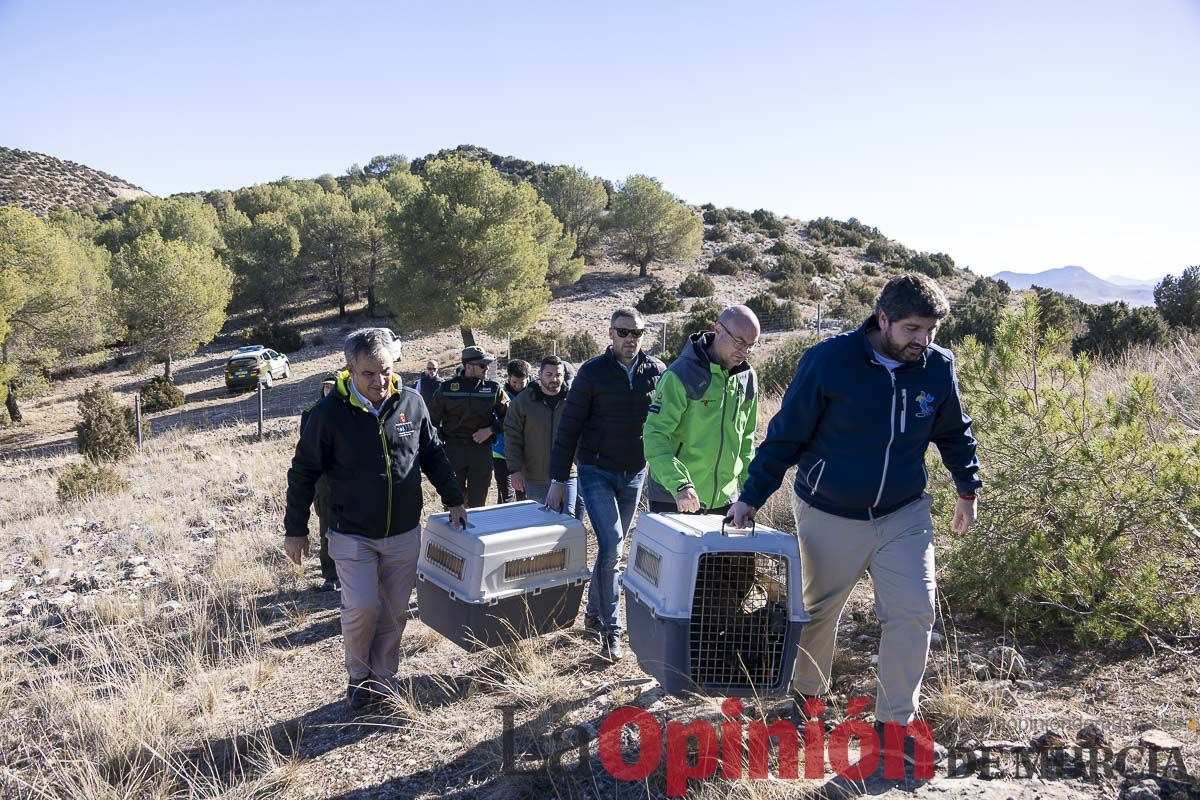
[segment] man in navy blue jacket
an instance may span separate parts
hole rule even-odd
[[[865,571],[871,574],[882,632],[879,653],[876,707],[876,723],[910,724],[915,715],[936,610],[933,532],[924,455],[932,441],[953,478],[959,495],[950,527],[964,533],[975,520],[978,464],[970,419],[962,409],[952,353],[932,343],[937,326],[950,309],[936,282],[921,274],[909,274],[889,280],[878,298],[875,313],[857,330],[824,340],[806,352],[749,469],[748,481],[729,515],[737,526],[747,526],[767,498],[779,488],[788,468],[797,466],[793,503],[801,549],[805,605],[812,618],[802,632],[793,685],[799,701],[828,692],[837,623],[850,591]]]

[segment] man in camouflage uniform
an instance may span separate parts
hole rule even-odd
[[[462,372],[443,382],[436,391],[429,408],[432,423],[438,430],[459,482],[466,494],[468,507],[485,506],[493,472],[491,444],[496,434],[502,433],[508,400],[499,383],[485,378],[487,368],[495,359],[481,348],[473,346],[462,350]]]

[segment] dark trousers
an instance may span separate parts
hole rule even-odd
[[[335,563],[328,551],[328,540],[327,535],[330,519],[330,499],[327,487],[320,485],[324,480],[323,476],[318,482],[317,491],[314,500],[314,506],[317,513],[320,543],[319,556],[322,579],[335,582],[338,580]]]
[[[514,492],[509,475],[506,459],[493,457],[493,467],[498,499],[498,503],[509,503],[515,500],[522,501],[527,500],[525,492]]]
[[[486,505],[489,487],[493,477],[492,454],[490,444],[460,443],[446,442],[445,450],[461,487],[467,499],[467,507],[472,508]]]
[[[675,502],[657,501],[650,501],[650,511],[656,513],[678,513]],[[711,509],[702,509],[698,512],[692,512],[699,514],[716,514],[725,515],[728,511],[731,504],[727,504],[723,506]]]

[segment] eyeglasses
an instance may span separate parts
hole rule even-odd
[[[717,323],[734,342],[737,347],[747,353],[751,352],[757,347],[757,342],[748,342],[740,337],[733,334],[729,330],[724,324],[719,322]]]
[[[625,338],[631,335],[635,336],[636,338],[640,338],[645,334],[645,329],[634,329],[619,327],[615,327],[610,330],[615,331],[620,338]]]

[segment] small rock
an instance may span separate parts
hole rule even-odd
[[[182,608],[182,604],[178,601],[173,600],[162,603],[157,609],[158,613],[165,616],[176,613]]]
[[[135,555],[127,558],[122,564],[123,567],[130,568],[145,564],[147,560],[145,556]],[[131,528],[136,526],[131,526]]]
[[[877,666],[879,662],[879,655],[872,655],[870,660],[871,666]]]
[[[16,581],[12,579],[0,580],[0,594],[5,594],[12,591],[16,586]]]
[[[49,603],[55,606],[61,611],[65,611],[75,606],[78,596],[75,592],[68,590],[59,597],[50,600]]]
[[[63,570],[60,568],[48,568],[43,571],[41,576],[44,581],[48,583],[57,583],[61,581],[63,576]]]
[[[1085,747],[1093,747],[1106,746],[1109,744],[1105,734],[1095,723],[1089,723],[1076,732],[1076,743]]]
[[[152,574],[152,570],[147,566],[143,564],[136,565],[128,573],[128,577],[132,579],[143,579],[148,577]]]
[[[1025,677],[1027,673],[1027,667],[1024,657],[1020,655],[1016,649],[1008,646],[997,646],[988,653],[988,660],[996,677],[1007,678]]]
[[[1155,729],[1151,729],[1142,733],[1139,738],[1140,744],[1153,749],[1162,749],[1169,750],[1182,748],[1185,745],[1181,741],[1160,730]]]
[[[1067,741],[1063,735],[1056,731],[1048,729],[1031,739],[1031,745],[1036,748],[1054,748],[1066,746]]]
[[[936,632],[931,632],[930,637],[930,647],[939,647],[943,645],[945,641],[944,637],[940,634]]]
[[[64,548],[64,552],[73,555],[77,555],[87,548],[81,540],[76,538],[67,544]]]
[[[1160,800],[1161,796],[1159,785],[1155,779],[1145,779],[1126,788],[1122,796],[1126,800]]]
[[[1033,680],[1026,679],[1016,681],[1015,684],[1018,688],[1027,691],[1034,691],[1034,692],[1043,690],[1046,686],[1045,682]]]

